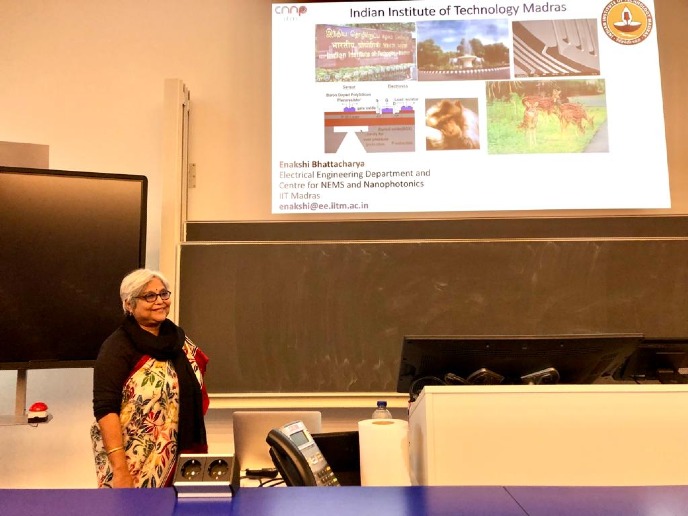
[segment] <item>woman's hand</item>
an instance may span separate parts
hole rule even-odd
[[[135,487],[133,478],[129,472],[126,466],[117,468],[113,470],[112,488],[131,488]]]

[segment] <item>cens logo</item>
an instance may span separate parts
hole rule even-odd
[[[306,6],[288,6],[278,5],[273,8],[276,15],[284,15],[288,17],[300,16],[306,14],[307,10]]]

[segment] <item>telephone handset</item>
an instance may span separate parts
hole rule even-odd
[[[277,469],[288,486],[339,486],[340,484],[302,421],[296,421],[270,431],[265,441],[270,445],[269,453]]]

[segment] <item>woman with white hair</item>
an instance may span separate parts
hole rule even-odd
[[[168,282],[160,272],[147,269],[138,269],[128,274],[121,283],[120,296],[125,316],[124,321],[102,344],[94,370],[93,405],[95,420],[91,432],[99,487],[163,487],[171,484],[178,455],[182,453],[207,453],[204,415],[208,407],[208,398],[203,379],[208,358],[185,334],[183,330],[167,318],[170,309],[171,295]]]

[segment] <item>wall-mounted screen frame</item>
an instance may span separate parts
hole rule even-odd
[[[145,262],[147,207],[147,177],[139,175],[0,167],[0,226],[2,234],[0,253],[0,369],[22,369],[92,367],[102,341],[119,325],[123,314],[118,294],[121,279],[130,271],[143,266]]]

